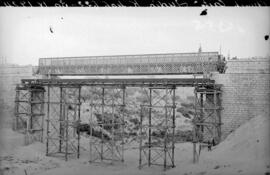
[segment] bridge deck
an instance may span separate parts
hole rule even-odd
[[[197,79],[191,78],[165,78],[167,79],[161,78],[143,78],[137,79],[139,78],[135,78],[133,79],[22,79],[22,84],[27,85],[34,85],[49,86],[47,85],[56,86],[124,86],[131,86],[135,87],[148,86],[156,86],[154,87],[163,86],[178,86],[193,87],[199,84],[204,84],[213,85],[216,81],[204,78],[195,78]]]

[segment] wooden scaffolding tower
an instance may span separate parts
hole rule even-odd
[[[80,155],[80,133],[76,129],[80,120],[80,111],[81,101],[80,103],[81,87],[79,86],[47,86],[47,126],[46,131],[47,135],[46,140],[46,156],[64,156],[65,160],[68,160],[68,157],[76,154],[78,159]]]
[[[124,160],[124,120],[125,112],[124,114],[125,102],[125,97],[126,95],[124,86],[119,87],[117,86],[105,87],[91,87],[90,110],[89,126],[90,132],[90,163],[113,163],[118,161],[123,162]]]
[[[192,79],[107,79],[53,79],[23,80],[21,85],[16,87],[15,129],[21,129],[26,135],[26,142],[43,141],[43,130],[46,135],[46,156],[61,156],[66,160],[72,156],[80,157],[81,100],[85,98],[85,94],[81,95],[83,89],[88,89],[87,93],[90,107],[89,121],[87,125],[89,129],[89,142],[90,162],[106,162],[113,163],[117,161],[124,161],[125,114],[126,94],[125,87],[141,87],[143,92],[142,97],[143,98],[140,111],[139,134],[139,168],[155,165],[162,166],[164,170],[175,166],[175,115],[176,110],[175,93],[176,87],[195,87],[194,93],[195,97],[194,105],[195,109],[193,140],[194,149],[193,154],[193,159],[195,163],[199,160],[200,149],[196,148],[212,140],[219,144],[221,133],[221,120],[220,116],[221,104],[220,98],[221,94],[220,87],[212,80],[204,78],[196,78]],[[45,116],[47,125],[43,128],[43,123]]]
[[[42,142],[43,140],[43,135],[44,111],[44,95],[45,89],[41,86],[27,86],[17,85],[16,87],[15,108],[15,124],[14,129],[25,134],[25,144],[27,145],[36,141],[38,141]]]
[[[201,149],[203,146],[214,143],[217,144],[220,142],[221,136],[221,117],[220,113],[221,109],[221,103],[220,99],[221,93],[220,87],[216,85],[209,85],[203,84],[201,85],[197,85],[194,90],[195,98],[195,115],[193,121],[193,162],[195,163],[199,161],[199,157]]]
[[[175,101],[175,86],[165,86],[163,87],[150,87],[146,90],[144,89],[147,99],[144,104],[141,105],[140,128],[140,138],[139,153],[140,151],[139,160],[139,169],[147,165],[149,166],[154,165],[163,166],[164,171],[165,170],[171,167],[175,167],[174,159],[175,139],[175,110],[176,106]]]

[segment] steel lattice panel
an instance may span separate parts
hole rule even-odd
[[[164,54],[142,55],[130,55],[114,56],[110,56],[82,57],[53,58],[41,58],[39,62],[39,66],[38,73],[44,75],[52,74],[53,75],[122,75],[155,74],[195,74],[213,71],[217,71],[217,65],[221,62],[219,52],[203,52],[199,53],[186,53]]]

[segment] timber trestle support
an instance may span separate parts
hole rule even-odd
[[[220,96],[221,94],[220,87],[214,84],[214,81],[207,79],[158,79],[122,79],[115,80],[87,79],[62,80],[60,79],[40,79],[36,80],[26,79],[16,88],[15,113],[15,125],[13,129],[24,132],[27,144],[37,141],[46,142],[46,155],[49,156],[61,157],[66,160],[76,157],[79,158],[82,151],[81,138],[82,136],[80,130],[82,125],[87,126],[87,130],[89,143],[89,163],[105,163],[124,162],[124,147],[126,111],[126,88],[131,87],[140,87],[145,100],[140,104],[139,129],[139,156],[139,168],[156,165],[161,166],[164,170],[175,167],[175,143],[176,111],[177,107],[176,100],[176,89],[179,87],[194,87],[194,91],[195,99],[194,103],[195,109],[195,115],[193,119],[193,124],[194,128],[193,133],[193,161],[197,163],[199,156],[199,150],[196,148],[209,140],[215,140],[216,143],[220,142],[221,131],[220,127],[221,123],[220,113],[221,107]],[[83,108],[82,103],[89,106],[89,115],[86,122],[81,122]]]
[[[43,142],[43,132],[44,114],[45,116],[44,109],[44,97],[45,89],[41,86],[25,86],[17,85],[16,87],[15,104],[15,111],[14,116],[15,116],[14,120],[15,120],[14,124],[13,129],[25,134],[25,145],[31,144],[33,142],[38,141]]]
[[[222,109],[221,104],[221,90],[220,86],[213,84],[215,85],[196,85],[194,91],[195,98],[194,105],[195,114],[193,120],[193,163],[197,163],[199,161],[199,157],[201,150],[203,146],[214,146],[221,141],[221,115],[220,113]]]
[[[124,113],[125,105],[125,97],[126,95],[125,90],[125,86],[115,86],[107,87],[93,87],[89,89],[90,99],[90,116],[89,120],[90,136],[90,157],[89,159],[90,163],[96,163],[101,162],[113,164],[113,163],[118,161],[123,162],[124,160],[124,139],[125,111]]]
[[[80,122],[81,88],[80,86],[61,86],[57,87],[53,86],[47,86],[47,117],[46,122],[47,120],[46,145],[46,156],[59,156],[64,157],[66,161],[70,155],[76,154],[79,159],[80,153],[80,133],[76,132],[76,128],[79,122]]]
[[[166,86],[162,87],[153,87],[145,88],[144,91],[148,101],[141,105],[140,126],[140,131],[139,162],[139,167],[140,169],[145,166],[149,166],[154,165],[163,166],[164,170],[175,167],[174,159],[175,139],[175,111],[176,107],[175,98],[175,86]]]

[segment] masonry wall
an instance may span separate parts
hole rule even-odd
[[[270,65],[270,59],[242,59],[240,60],[234,60],[228,61],[227,65],[228,67],[225,74],[213,74],[212,78],[216,81],[217,84],[223,84],[222,91],[222,102],[223,110],[221,111],[222,129],[222,140],[230,133],[247,121],[252,118],[259,115],[264,115],[269,116],[270,114],[269,110],[270,104]]]
[[[30,65],[26,66],[11,65],[7,64],[1,65],[0,66],[0,121],[1,125],[9,124],[11,123],[14,111],[14,107],[15,95],[16,94],[15,90],[16,84],[20,84],[21,79],[31,78],[35,78],[32,76],[32,68],[34,68]]]

